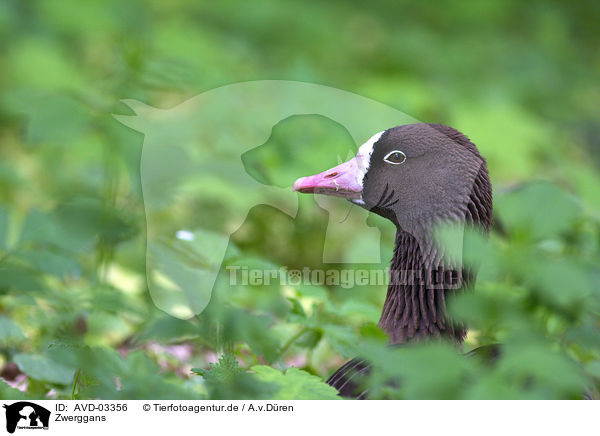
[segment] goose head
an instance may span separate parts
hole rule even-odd
[[[443,125],[419,123],[395,127],[376,133],[358,149],[356,156],[348,161],[318,174],[300,178],[293,185],[294,190],[301,193],[315,193],[342,197],[357,205],[389,219],[400,229],[419,236],[436,222],[453,221],[469,221],[487,228],[491,223],[491,192],[485,159],[480,155],[475,145],[457,130]]]

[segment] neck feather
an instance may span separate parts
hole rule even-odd
[[[390,270],[390,281],[379,325],[388,335],[391,343],[403,343],[430,337],[446,337],[459,342],[463,341],[467,331],[466,327],[451,320],[447,315],[446,306],[447,299],[471,287],[474,281],[474,273],[462,265],[462,260],[450,264],[442,259],[432,242],[428,242],[426,238],[418,238],[399,228],[396,235],[394,253]],[[460,214],[460,221],[468,227],[480,229],[484,234],[489,232],[492,222],[492,198],[491,189],[486,166],[482,165],[465,209]]]
[[[460,342],[464,339],[467,330],[448,318],[446,310],[446,299],[464,288],[467,274],[460,269],[446,266],[431,244],[427,244],[430,248],[423,249],[415,237],[405,231],[399,230],[396,236],[395,248],[390,270],[390,281],[379,325],[388,335],[391,343],[402,343],[429,337],[448,337]]]

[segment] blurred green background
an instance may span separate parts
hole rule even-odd
[[[520,1],[358,2],[208,2],[3,0],[0,4],[0,332],[1,398],[332,398],[336,394],[320,381],[348,358],[367,352],[383,376],[402,377],[394,389],[377,377],[369,381],[374,398],[566,398],[597,397],[600,380],[599,286],[600,136],[600,7],[597,2]],[[451,346],[437,343],[389,351],[376,325],[386,286],[348,289],[317,287],[229,287],[221,281],[205,313],[183,322],[155,308],[146,284],[146,224],[140,180],[140,160],[144,136],[116,121],[111,114],[132,115],[121,99],[136,99],[154,107],[169,108],[210,89],[235,82],[267,79],[297,80],[336,87],[388,104],[422,121],[449,124],[469,136],[487,159],[494,188],[495,210],[507,227],[504,235],[493,234],[489,246],[474,241],[478,254],[490,263],[480,273],[476,293],[459,298],[450,310],[472,327],[465,350],[501,341],[506,351],[495,365],[464,357]],[[232,238],[228,255],[240,264],[293,268],[320,267],[327,216],[310,195],[301,197],[296,220],[270,207],[256,207]],[[247,170],[258,180],[271,185],[289,187],[295,178],[328,168],[356,147],[343,127],[321,116],[295,116],[276,125],[267,144],[243,156]],[[201,223],[206,231],[227,229],[227,210],[237,193],[232,189],[199,205],[214,210],[212,222]],[[393,229],[375,217],[370,223],[381,228],[383,264],[391,257]]]

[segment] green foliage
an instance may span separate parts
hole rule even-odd
[[[41,381],[45,381],[51,383],[61,384],[65,385],[70,383],[73,379],[74,375],[74,369],[62,365],[49,359],[43,355],[18,354],[13,357],[20,370],[27,374],[32,378]]]
[[[285,400],[300,399],[338,399],[337,392],[334,388],[326,384],[318,377],[293,367],[289,368],[284,372],[279,371],[271,367],[262,365],[258,365],[251,368],[261,381],[276,383],[278,390],[273,394],[273,398]]]
[[[208,370],[193,367],[192,371],[204,378],[209,398],[216,399],[228,399],[232,398],[247,399],[252,399],[271,398],[276,389],[276,385],[272,385],[263,382],[255,377],[240,366],[235,356],[231,353],[224,353],[217,364],[211,363]]]
[[[13,343],[17,343],[25,339],[25,336],[20,327],[15,323],[6,317],[2,316],[0,319],[0,342],[3,346],[7,346]]]
[[[599,90],[597,82],[600,8],[594,3],[494,1],[488,2],[371,2],[284,2],[238,3],[153,2],[105,0],[48,2],[0,1],[0,45],[3,49],[0,89],[0,363],[2,374],[0,398],[334,398],[334,393],[323,381],[348,358],[367,354],[375,370],[365,381],[372,398],[575,398],[600,396],[600,255]],[[158,279],[147,272],[147,213],[140,175],[143,136],[119,123],[111,114],[132,115],[121,99],[136,99],[166,109],[209,89],[231,83],[264,78],[280,78],[332,85],[389,104],[423,121],[447,123],[466,133],[486,156],[495,190],[495,213],[502,228],[485,241],[477,235],[465,234],[465,253],[480,265],[476,289],[455,299],[449,310],[471,328],[463,350],[438,342],[389,349],[377,323],[386,285],[353,286],[256,284],[229,284],[226,265],[263,269],[383,269],[391,256],[394,229],[382,219],[370,217],[368,223],[382,233],[381,265],[322,264],[328,217],[311,196],[299,196],[299,215],[294,219],[271,207],[255,206],[238,229],[230,215],[248,202],[239,185],[223,183],[221,176],[234,164],[216,152],[209,176],[196,179],[194,200],[176,202],[152,218],[176,232],[180,223],[191,223],[196,242],[160,243],[149,248],[165,261],[164,294],[150,296],[148,283]],[[324,170],[356,150],[347,128],[317,115],[298,115],[278,123],[265,143],[240,157],[249,174],[264,184],[289,188],[294,178]],[[346,233],[330,247],[340,257],[370,250],[362,223],[351,213],[344,223]],[[174,299],[173,312],[186,301],[206,310],[184,320],[168,316],[154,304],[162,295]],[[501,355],[493,361],[462,353],[498,342]],[[199,287],[202,299],[169,293],[179,285]],[[207,276],[217,269],[222,249],[226,258],[212,293]],[[332,199],[333,212],[344,219],[349,205]],[[181,133],[173,126],[157,133],[176,142]],[[179,178],[184,170],[165,167],[168,181]],[[152,189],[168,191],[166,180],[153,180]],[[218,235],[237,228],[229,243]],[[164,168],[163,158],[151,163]]]

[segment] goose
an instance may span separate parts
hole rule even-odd
[[[402,344],[432,338],[445,338],[460,344],[466,336],[467,328],[449,317],[446,310],[447,300],[457,293],[473,287],[475,272],[462,264],[461,259],[450,259],[434,241],[433,232],[437,225],[451,225],[468,226],[488,234],[492,225],[492,191],[486,161],[477,148],[466,136],[454,128],[440,124],[417,123],[394,127],[375,134],[358,149],[356,156],[348,161],[321,173],[297,179],[292,189],[300,193],[331,195],[344,198],[357,205],[391,221],[396,227],[395,244],[391,261],[387,293],[378,326],[387,334],[391,345]],[[366,391],[359,392],[352,378],[356,373],[365,373],[369,371],[368,361],[357,358],[346,363],[326,381],[344,397],[366,398]]]

